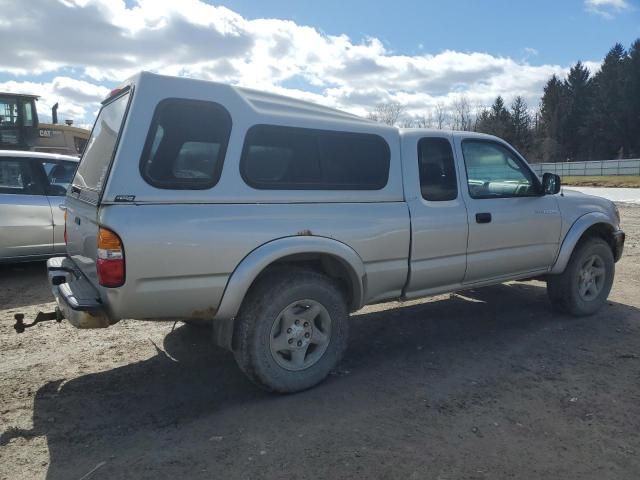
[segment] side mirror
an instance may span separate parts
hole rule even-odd
[[[544,195],[551,195],[559,193],[561,186],[561,180],[560,176],[552,173],[547,172],[543,174],[542,183]]]

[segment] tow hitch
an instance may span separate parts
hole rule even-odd
[[[16,320],[14,327],[17,333],[22,333],[28,328],[32,327],[41,322],[53,320],[60,323],[64,317],[63,313],[60,309],[56,307],[55,311],[51,312],[39,312],[36,317],[31,323],[25,324],[24,321],[24,314],[19,313],[14,315],[14,319]]]

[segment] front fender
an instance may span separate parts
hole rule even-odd
[[[596,224],[609,224],[614,231],[615,227],[609,217],[603,213],[599,212],[590,212],[578,218],[571,227],[565,236],[555,262],[549,274],[559,274],[563,272],[567,265],[576,245],[586,230]]]
[[[336,240],[324,237],[314,236],[292,236],[271,241],[255,249],[240,262],[228,280],[221,302],[215,316],[215,320],[229,320],[236,316],[245,296],[256,277],[270,264],[280,259],[290,255],[310,253],[330,255],[343,264],[350,273],[355,308],[359,308],[363,303],[366,277],[364,263],[358,254],[349,246]]]

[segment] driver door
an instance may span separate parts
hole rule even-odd
[[[463,283],[470,284],[492,280],[502,280],[545,271],[552,265],[558,252],[561,224],[561,218],[556,198],[551,195],[543,195],[540,182],[522,158],[505,143],[476,137],[459,139],[456,146],[464,163],[467,187],[463,189],[467,207],[469,231],[467,255],[467,267]]]

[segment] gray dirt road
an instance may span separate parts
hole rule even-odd
[[[373,307],[353,317],[349,350],[338,370],[321,386],[298,395],[280,396],[259,392],[242,376],[229,353],[211,347],[206,331],[171,324],[125,321],[103,331],[79,331],[66,324],[45,323],[20,336],[13,332],[11,319],[14,312],[51,307],[42,264],[0,267],[0,479],[205,479],[267,478],[538,479],[639,479],[640,469],[640,207],[622,208],[623,224],[629,236],[609,304],[596,316],[578,320],[551,312],[542,282],[513,283],[424,301]]]

